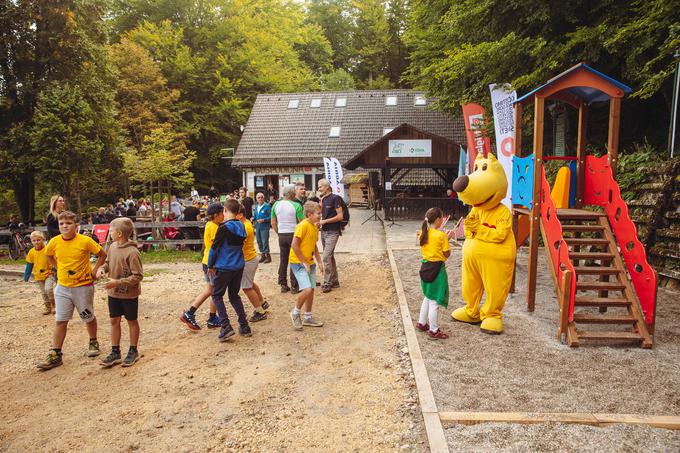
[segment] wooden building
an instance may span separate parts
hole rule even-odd
[[[367,170],[378,170],[381,178],[373,178],[372,184],[388,219],[422,218],[429,207],[439,206],[447,213],[457,218],[463,214],[463,205],[456,199],[447,199],[444,195],[445,190],[450,187],[457,174],[460,150],[461,146],[459,142],[421,130],[409,124],[403,123],[370,145],[346,163],[346,168],[353,170],[360,167]],[[434,174],[434,181],[417,176],[422,169]],[[415,180],[420,182],[419,186],[408,185],[409,180]]]
[[[426,98],[423,92],[407,90],[373,90],[359,91],[271,94],[258,95],[234,157],[233,165],[243,171],[243,184],[252,192],[262,190],[270,183],[279,191],[287,183],[304,182],[308,189],[316,188],[317,180],[324,177],[323,157],[335,157],[344,166],[348,161],[400,125],[406,123],[421,131],[441,137],[454,143],[464,143],[465,137],[464,123],[460,114],[448,115],[432,109],[432,100]],[[440,192],[446,189],[436,171],[424,165],[411,171],[398,182],[404,186],[425,188],[436,185]],[[452,169],[458,162],[456,158],[448,162]]]

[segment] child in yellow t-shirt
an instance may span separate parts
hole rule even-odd
[[[303,210],[305,217],[295,228],[289,259],[290,267],[298,282],[300,291],[294,308],[291,313],[292,324],[295,330],[302,330],[303,326],[322,327],[324,323],[312,316],[312,309],[316,279],[316,264],[323,275],[323,266],[317,246],[318,236],[318,225],[321,219],[321,208],[318,202],[309,201],[304,204]],[[300,315],[303,305],[305,310],[303,319]]]
[[[94,311],[94,280],[99,269],[103,264],[106,258],[106,253],[94,240],[87,236],[77,233],[77,216],[73,212],[63,211],[58,216],[59,230],[61,234],[51,238],[45,249],[45,253],[51,265],[57,269],[57,278],[58,282],[54,290],[56,312],[55,317],[56,322],[53,337],[53,346],[49,353],[45,362],[38,364],[38,368],[43,371],[62,365],[62,353],[61,349],[67,332],[67,325],[72,316],[75,309],[86,326],[90,339],[87,355],[92,358],[100,354],[99,345],[97,339],[97,323]],[[98,255],[98,259],[93,269],[90,264],[90,254]]]
[[[215,238],[218,228],[224,221],[224,206],[220,203],[211,203],[208,207],[206,212],[208,220],[206,223],[204,231],[204,252],[202,262],[202,268],[206,285],[204,290],[196,296],[191,306],[179,316],[179,320],[187,326],[191,331],[197,331],[201,329],[195,318],[195,313],[200,306],[209,298],[210,308],[210,313],[207,322],[208,328],[215,328],[220,327],[220,322],[217,316],[217,311],[211,297],[213,287],[208,274],[208,259],[210,250]]]
[[[45,254],[45,239],[44,234],[40,231],[33,231],[30,236],[33,247],[28,253],[26,257],[26,266],[24,274],[24,281],[27,282],[32,273],[34,279],[39,286],[41,295],[45,306],[43,315],[53,314],[55,305],[53,290],[55,282],[52,272],[52,268]]]
[[[428,338],[435,340],[448,338],[448,336],[438,328],[439,312],[439,306],[446,308],[448,304],[449,292],[445,263],[450,254],[449,240],[454,231],[444,232],[439,230],[443,222],[443,212],[439,207],[429,208],[422,224],[419,241],[421,247],[422,261],[420,272],[421,284],[424,296],[420,312],[419,321],[416,325],[417,330],[428,332]]]
[[[250,220],[245,217],[244,212],[244,208],[241,204],[237,218],[244,226],[246,232],[246,236],[242,248],[245,263],[241,283],[241,288],[255,309],[253,315],[249,318],[249,322],[257,322],[267,319],[266,309],[264,305],[266,303],[259,287],[255,282],[254,279],[259,263],[258,254],[254,247],[255,237],[255,230]]]

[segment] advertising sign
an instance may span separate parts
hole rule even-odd
[[[344,184],[340,182],[343,176],[342,166],[336,158],[324,158],[324,163],[325,177],[329,182],[333,193],[342,197],[345,198]]]
[[[473,103],[469,103],[462,106],[464,120],[466,129],[466,133],[468,148],[468,160],[471,171],[474,165],[474,162],[478,154],[488,155],[491,149],[490,143],[490,139],[483,134],[482,128],[484,124],[484,109],[481,105]]]
[[[428,139],[422,140],[406,139],[404,140],[389,140],[388,157],[392,158],[407,157],[432,157],[432,141]]]
[[[512,190],[512,159],[515,153],[514,132],[514,118],[513,103],[516,99],[516,92],[507,84],[489,84],[493,111],[496,140],[497,156],[499,161],[503,167],[508,181],[508,187],[506,196],[501,202],[510,209],[512,208],[512,202],[511,198]]]

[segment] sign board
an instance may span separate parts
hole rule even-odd
[[[290,180],[291,184],[304,183],[304,174],[291,174],[290,176]]]
[[[343,176],[343,172],[340,162],[335,158],[323,158],[324,164],[325,176],[329,183],[334,194],[338,195],[345,198],[344,184],[340,182]]]
[[[515,153],[514,134],[515,129],[514,124],[514,118],[513,103],[516,99],[516,93],[508,84],[489,84],[494,118],[494,123],[496,139],[497,157],[505,172],[508,183],[507,191],[502,203],[510,209],[512,208],[511,193],[512,195],[512,185],[513,157]]]
[[[422,140],[406,139],[404,140],[389,140],[388,157],[392,158],[407,157],[432,157],[432,141],[428,139]]]
[[[485,136],[483,131],[484,121],[484,109],[481,105],[473,103],[469,103],[462,106],[464,120],[466,128],[466,134],[468,146],[468,161],[471,169],[473,168],[475,159],[479,153],[486,157],[491,150],[489,137]]]

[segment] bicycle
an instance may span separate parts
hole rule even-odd
[[[11,236],[9,246],[9,255],[12,260],[17,260],[25,257],[32,246],[29,234],[22,234],[26,226],[22,223],[17,224],[10,224],[9,228]]]

